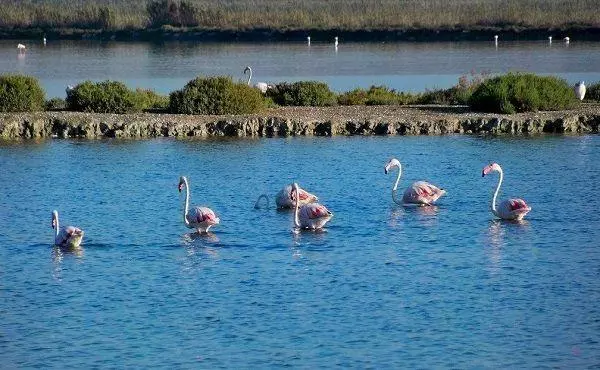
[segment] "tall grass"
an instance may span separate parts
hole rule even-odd
[[[592,27],[600,27],[600,7],[597,0],[510,0],[506,1],[488,0],[320,0],[224,0],[220,1],[198,0],[168,0],[172,3],[188,6],[186,26],[232,30],[242,30],[258,28],[281,30],[315,29],[362,30],[377,30],[421,28],[428,29],[453,28],[473,29],[489,27],[558,28],[576,25]],[[151,25],[146,0],[4,0],[0,10],[0,28],[25,28],[30,27],[47,29],[74,28],[100,30],[142,29]]]

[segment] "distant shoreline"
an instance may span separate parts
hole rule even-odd
[[[48,41],[57,40],[144,41],[162,42],[167,41],[239,42],[306,42],[306,37],[310,36],[313,43],[331,42],[336,35],[341,42],[393,42],[400,41],[423,42],[454,41],[492,41],[494,35],[499,35],[499,41],[516,40],[547,40],[550,35],[557,43],[567,36],[573,41],[600,41],[600,27],[541,28],[495,27],[485,27],[465,29],[423,29],[347,30],[332,29],[328,30],[282,30],[261,28],[246,30],[230,30],[187,28],[168,28],[155,29],[133,29],[112,31],[83,29],[44,29],[38,28],[0,29],[0,38],[7,39],[39,40],[45,36]]]

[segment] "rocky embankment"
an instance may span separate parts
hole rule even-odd
[[[599,132],[600,120],[600,104],[584,104],[576,110],[568,111],[526,113],[509,115],[474,113],[460,107],[418,106],[405,107],[391,106],[347,106],[318,108],[314,107],[286,107],[270,109],[259,115],[205,116],[162,114],[108,114],[69,112],[8,113],[0,114],[0,139],[59,138],[142,138],[169,137],[274,137],[297,136],[370,135],[428,135],[469,134],[522,135],[554,133],[582,134]]]

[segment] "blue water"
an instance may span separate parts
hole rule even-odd
[[[247,140],[49,141],[0,145],[0,368],[143,368],[147,367],[182,368],[352,367],[361,368],[579,368],[600,366],[600,219],[597,192],[600,175],[600,136],[552,136],[529,138],[445,137],[302,138]],[[291,213],[252,208],[258,193],[275,194],[282,185],[295,180],[318,196],[335,215],[324,232],[294,232]],[[390,156],[397,156],[405,166],[401,189],[411,181],[424,179],[449,190],[437,208],[403,208],[392,203],[390,192],[396,173],[384,175],[383,166]],[[500,198],[523,197],[533,208],[523,224],[496,221],[487,208],[498,176],[481,177],[481,169],[491,160],[501,163],[506,175]],[[192,203],[211,206],[222,220],[210,236],[192,236],[182,221],[183,198],[177,191],[178,176],[189,176]],[[52,247],[51,210],[58,209],[63,225],[72,224],[86,230],[80,253]]]
[[[367,88],[373,85],[384,85],[400,91],[422,92],[428,89],[445,88],[455,85],[461,75],[485,73],[497,74],[512,71],[525,71],[562,77],[571,83],[584,79],[588,84],[600,81],[600,43],[574,40],[567,45],[561,39],[549,44],[547,40],[531,41],[500,41],[497,48],[492,41],[468,42],[447,42],[347,43],[342,40],[337,50],[326,40],[314,40],[310,46],[303,43],[226,43],[172,42],[161,44],[138,42],[63,41],[51,40],[44,46],[41,41],[21,40],[27,47],[26,53],[19,53],[16,48],[18,40],[0,40],[0,73],[24,73],[38,77],[49,97],[65,97],[65,87],[87,80],[99,81],[108,79],[121,81],[133,88],[140,87],[153,89],[164,94],[181,88],[189,81],[199,75],[228,75],[237,80],[247,81],[242,72],[247,64],[253,67],[253,81],[274,83],[313,80],[326,82],[333,90],[340,92],[348,91],[358,87]]]

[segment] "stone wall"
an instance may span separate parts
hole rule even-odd
[[[320,108],[308,107],[288,107],[272,109],[261,115],[227,116],[202,116],[159,114],[106,114],[71,112],[10,113],[0,114],[0,139],[51,138],[144,138],[167,137],[270,137],[301,136],[366,135],[434,135],[457,134],[502,134],[519,135],[553,133],[583,134],[588,133],[598,133],[600,124],[600,107],[595,106],[573,111],[504,115],[481,114],[463,111],[459,113],[458,108],[420,107],[353,107]]]

